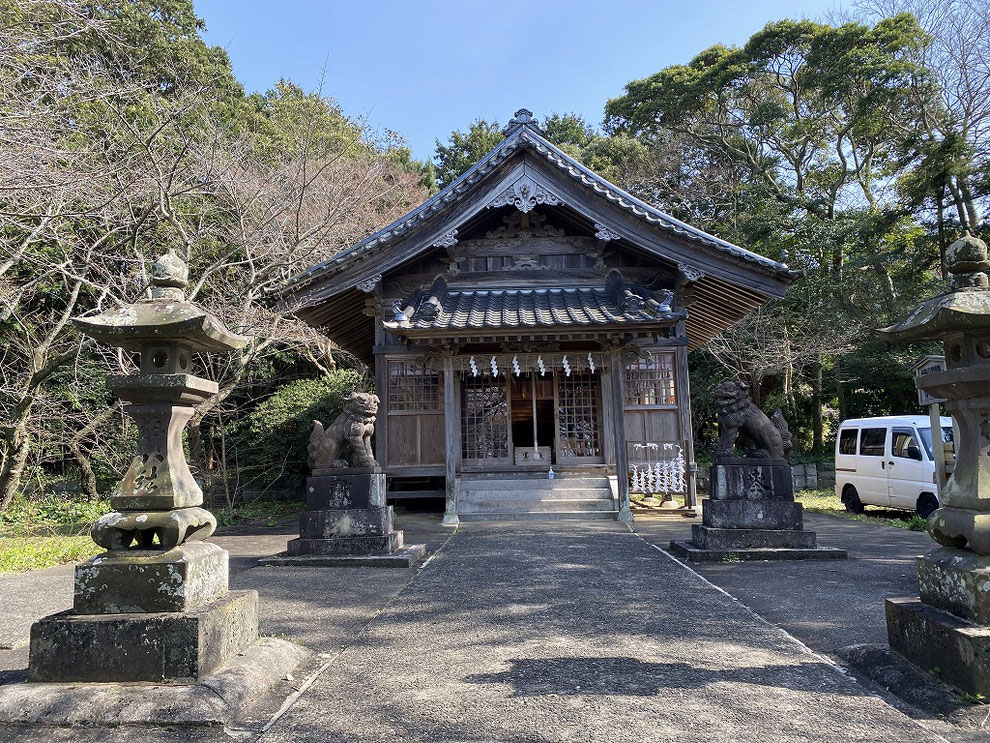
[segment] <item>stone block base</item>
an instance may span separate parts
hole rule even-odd
[[[951,613],[961,618],[983,625],[990,625],[990,557],[977,555],[969,550],[961,550],[942,547],[916,559],[921,599],[923,603]]]
[[[191,542],[166,552],[150,551],[106,552],[77,565],[75,569],[74,612],[80,614],[128,613],[137,612],[178,612],[189,611],[222,598],[228,591],[228,553],[216,544],[204,542]]]
[[[417,564],[426,552],[425,544],[407,545],[393,552],[386,554],[348,555],[318,554],[307,554],[293,555],[286,553],[258,560],[260,565],[271,566],[332,567],[385,567],[410,568]]]
[[[202,679],[258,639],[257,591],[240,591],[189,612],[110,614],[76,614],[69,611],[45,617],[31,627],[28,679],[34,682],[77,682],[185,681]]]
[[[391,533],[393,529],[393,511],[392,506],[355,509],[316,510],[304,510],[300,515],[300,536],[305,539],[336,539],[379,536]]]
[[[671,541],[669,550],[677,556],[692,562],[725,562],[781,560],[823,560],[846,559],[848,555],[845,550],[819,547],[811,548],[779,548],[703,549],[690,542],[684,541]]]
[[[393,552],[403,547],[403,533],[400,529],[384,535],[359,537],[347,537],[327,539],[299,538],[289,541],[287,545],[287,551],[289,555],[363,555],[389,553]]]
[[[762,548],[778,549],[783,548],[812,549],[817,547],[816,532],[776,529],[736,528],[713,528],[708,526],[695,524],[692,528],[692,543],[698,548],[724,550]]]
[[[793,490],[792,471],[786,460],[747,458],[728,458],[716,460],[710,470],[710,500],[773,500],[794,501]]]
[[[944,682],[968,694],[990,697],[990,627],[975,624],[912,598],[893,598],[885,601],[888,636],[891,649],[922,670],[932,674]]]
[[[35,727],[46,726],[91,726],[110,727],[146,725],[153,726],[226,726],[252,702],[270,690],[276,695],[276,685],[283,684],[285,698],[294,691],[294,683],[284,679],[312,660],[312,653],[301,646],[281,639],[265,638],[249,646],[243,653],[197,683],[135,684],[127,682],[87,684],[83,683],[17,683],[0,686],[0,723]]]
[[[802,531],[803,526],[803,505],[792,501],[778,500],[707,500],[703,506],[703,524],[708,527],[719,529],[774,530]]]
[[[386,474],[378,472],[335,473],[315,475],[306,479],[306,510],[381,508],[386,505]]]

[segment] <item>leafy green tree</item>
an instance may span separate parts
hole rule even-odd
[[[635,169],[645,158],[647,151],[637,139],[627,136],[603,136],[580,115],[572,113],[552,113],[542,123],[541,127],[546,138],[571,156],[587,165],[607,179],[619,181],[629,171]],[[453,131],[445,145],[438,140],[435,158],[438,186],[442,188],[471,167],[503,139],[502,127],[499,123],[479,119],[472,123],[467,132]]]
[[[851,23],[835,27],[809,21],[773,22],[738,49],[714,45],[687,64],[669,67],[644,80],[628,83],[625,94],[606,105],[607,131],[635,136],[658,152],[680,152],[676,167],[644,181],[657,202],[671,201],[681,213],[700,217],[703,226],[779,259],[786,250],[802,277],[770,322],[750,320],[722,339],[732,347],[719,350],[725,364],[750,382],[758,396],[762,378],[782,378],[791,409],[799,408],[794,390],[806,384],[810,392],[813,448],[823,448],[827,372],[835,373],[837,360],[853,349],[857,330],[879,323],[903,307],[902,283],[913,284],[910,273],[919,269],[930,281],[932,264],[914,260],[890,263],[878,247],[897,235],[901,218],[910,215],[889,182],[908,146],[906,122],[917,121],[922,112],[918,96],[932,96],[931,73],[917,61],[917,53],[930,39],[911,14],[899,14],[871,25]],[[785,362],[768,364],[761,348],[785,349],[771,357]],[[910,244],[930,260],[921,239]],[[684,185],[701,184],[696,199]],[[869,293],[855,289],[863,280],[873,288]]]
[[[439,188],[443,188],[469,169],[500,142],[503,137],[501,125],[497,121],[489,122],[480,118],[472,122],[466,132],[452,131],[446,144],[436,139],[436,152],[435,156],[437,184]]]

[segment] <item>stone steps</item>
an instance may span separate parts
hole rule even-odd
[[[616,520],[618,511],[561,511],[559,512],[506,512],[484,513],[459,513],[459,519],[463,522],[514,521],[576,520]]]
[[[504,498],[502,499],[473,499],[459,504],[459,514],[474,513],[515,512],[523,511],[533,513],[543,513],[576,511],[614,511],[614,505],[611,498],[542,498],[538,499]]]
[[[528,473],[513,475],[487,473],[481,476],[468,476],[463,479],[458,499],[458,516],[465,521],[603,518],[616,518],[617,506],[612,494],[608,478],[600,475],[590,475],[583,473],[568,473],[550,480],[545,473]]]

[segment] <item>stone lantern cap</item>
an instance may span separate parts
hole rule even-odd
[[[171,249],[154,262],[150,298],[123,305],[91,317],[74,318],[73,323],[83,332],[100,342],[131,351],[140,351],[148,345],[176,342],[194,351],[227,352],[243,347],[251,339],[231,332],[212,314],[185,300],[183,290],[188,283],[188,267]]]
[[[990,328],[990,291],[986,272],[990,267],[987,245],[981,240],[968,234],[952,244],[946,251],[947,266],[952,278],[952,288],[950,292],[927,300],[914,309],[905,319],[891,326],[877,330],[880,334],[889,340],[900,341],[943,340],[947,333]]]

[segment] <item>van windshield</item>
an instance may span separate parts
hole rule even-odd
[[[932,434],[930,426],[929,428],[919,428],[918,430],[930,460],[934,460],[934,454],[932,444]],[[954,455],[953,431],[952,427],[948,427],[942,426],[942,439],[943,443],[948,443],[953,444],[952,449]]]

